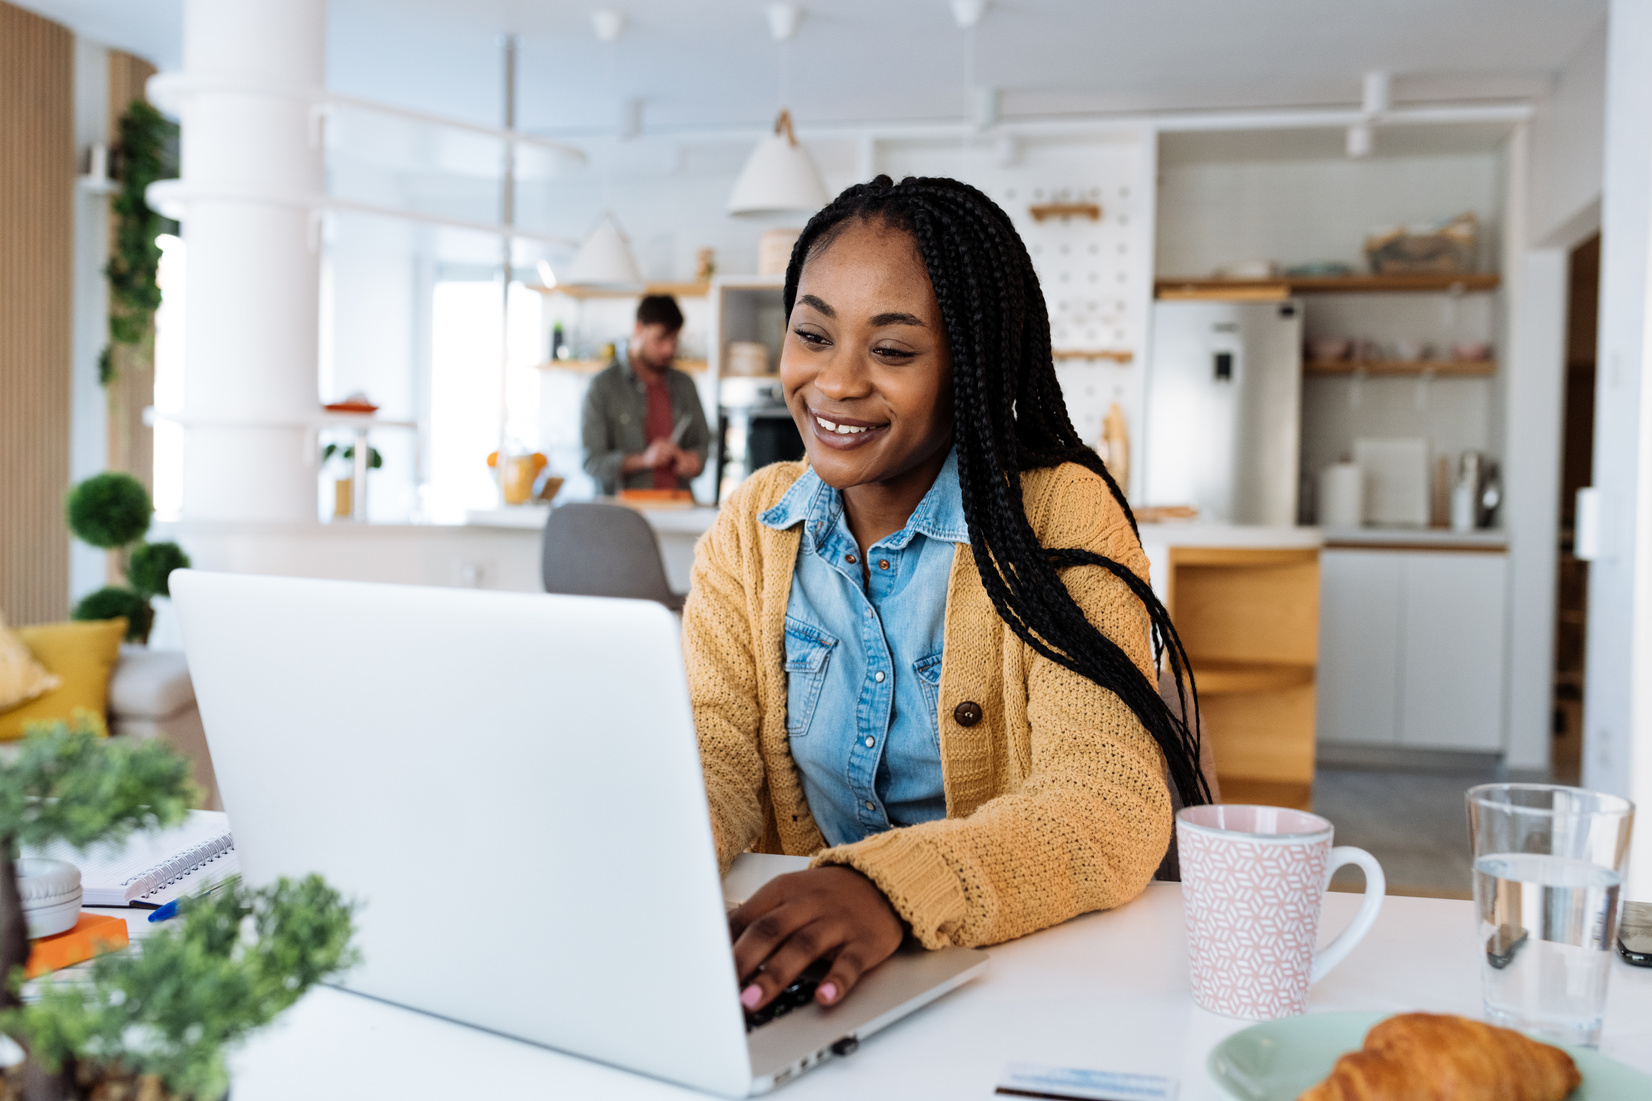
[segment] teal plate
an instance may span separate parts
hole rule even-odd
[[[1327,1077],[1340,1055],[1362,1048],[1366,1032],[1390,1013],[1338,1012],[1313,1014],[1260,1023],[1227,1037],[1209,1055],[1208,1068],[1214,1080],[1239,1101],[1296,1101],[1300,1094]],[[1652,1078],[1588,1049],[1568,1048],[1584,1079],[1580,1086],[1567,1101],[1643,1101],[1652,1096]]]

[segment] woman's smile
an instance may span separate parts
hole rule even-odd
[[[880,423],[833,413],[823,414],[811,406],[806,406],[808,421],[815,439],[824,446],[843,451],[859,448],[885,436],[888,422]]]

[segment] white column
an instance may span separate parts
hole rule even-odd
[[[1609,19],[1605,156],[1603,183],[1601,299],[1593,476],[1601,517],[1600,554],[1590,565],[1587,653],[1584,782],[1590,787],[1635,798],[1639,812],[1627,898],[1652,898],[1652,527],[1652,388],[1644,385],[1648,331],[1648,254],[1652,239],[1652,58],[1652,7],[1641,0],[1612,0]]]
[[[189,91],[181,98],[181,189],[187,205],[183,233],[188,252],[185,336],[185,443],[182,511],[186,520],[308,521],[316,517],[313,431],[303,423],[320,413],[317,387],[319,254],[305,199],[323,192],[323,152],[304,93],[324,86],[325,0],[187,0],[184,19],[184,75]]]

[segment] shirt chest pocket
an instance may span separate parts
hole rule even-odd
[[[825,682],[832,652],[839,641],[816,626],[787,615],[785,634],[785,659],[783,668],[787,676],[787,732],[789,738],[798,738],[807,734]]]
[[[927,727],[938,751],[939,747],[938,718],[939,689],[944,651],[915,661],[913,667],[916,679],[924,701]]]

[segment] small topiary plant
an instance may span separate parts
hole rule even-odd
[[[67,521],[74,535],[90,545],[118,552],[141,538],[148,529],[153,508],[149,493],[138,480],[126,474],[111,472],[93,476],[73,487],[66,501]],[[129,586],[107,586],[86,596],[73,608],[72,617],[78,620],[100,620],[123,616],[128,619],[127,640],[146,643],[154,621],[152,597],[169,595],[169,576],[173,570],[190,566],[188,555],[174,542],[142,543],[124,559]]]
[[[131,642],[144,643],[153,627],[154,613],[152,606],[146,597],[130,588],[118,586],[106,586],[83,597],[72,609],[71,619],[83,621],[108,620],[123,616],[127,621],[125,639]]]
[[[13,865],[20,844],[35,845],[60,838],[81,847],[180,819],[195,795],[186,760],[158,741],[132,744],[98,738],[90,723],[34,725],[16,764],[0,767],[0,953],[9,979],[0,994],[0,1029],[23,1046],[27,1059],[0,1077],[0,1101],[131,1098],[147,1101],[217,1101],[229,1087],[223,1052],[296,1002],[313,984],[353,966],[353,906],[317,876],[251,890],[236,880],[180,905],[181,917],[145,937],[140,950],[111,953],[92,962],[88,979],[41,983],[37,1000],[22,1006],[19,994],[28,947]]]
[[[88,478],[72,488],[67,499],[67,518],[71,533],[92,546],[107,549],[121,548],[141,538],[148,530],[153,509],[150,496],[143,484],[129,474],[108,472]]]
[[[169,576],[173,570],[188,568],[191,564],[188,556],[175,542],[145,543],[133,550],[127,562],[127,576],[132,588],[144,596],[169,596]]]

